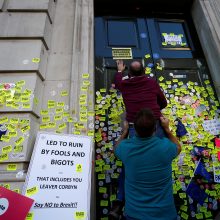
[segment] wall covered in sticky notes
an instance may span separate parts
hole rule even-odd
[[[181,126],[184,124],[187,134],[179,138],[182,145],[182,153],[172,162],[173,194],[179,219],[213,219],[217,214],[220,207],[220,162],[218,158],[219,154],[220,120],[220,105],[215,95],[211,80],[207,74],[202,75],[199,69],[181,70],[169,70],[161,68],[151,69],[146,62],[146,73],[149,77],[152,76],[156,78],[168,101],[168,105],[162,112],[170,121],[170,127],[173,133],[181,136]],[[123,118],[124,107],[122,98],[119,92],[113,89],[107,91],[103,88],[96,92],[95,121],[95,131],[96,153],[95,169],[97,182],[97,217],[100,219],[108,219],[108,214],[111,209],[112,201],[116,199],[117,189],[117,180],[121,171],[122,163],[113,155],[113,146],[120,135],[121,125]],[[146,56],[146,61],[150,57]],[[180,125],[178,121],[182,121]]]

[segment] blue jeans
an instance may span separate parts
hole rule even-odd
[[[119,176],[118,183],[118,187],[117,200],[124,201],[125,199],[125,191],[124,187],[125,181],[125,171],[123,166],[122,169],[122,170]],[[167,136],[164,130],[161,125],[159,120],[157,120],[156,124],[156,128],[155,135],[160,138],[167,137]],[[135,131],[134,126],[129,126],[129,138],[131,138],[135,135]],[[129,218],[129,219],[133,220],[130,218]]]

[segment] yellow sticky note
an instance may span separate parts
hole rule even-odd
[[[0,155],[0,161],[2,162],[8,160],[8,154],[4,154]]]
[[[21,137],[15,141],[15,144],[16,146],[19,145],[24,142],[25,138],[23,137]]]
[[[75,130],[73,133],[73,134],[78,135],[82,134],[81,133],[79,130]]]
[[[151,57],[151,55],[150,54],[146,54],[145,57],[147,59]]]
[[[196,219],[203,219],[203,214],[202,213],[198,213],[197,215],[196,213]]]
[[[12,146],[10,145],[8,146],[6,146],[2,148],[2,153],[4,154],[8,153],[12,151]]]
[[[63,118],[62,115],[55,115],[54,118],[55,121],[63,120],[61,119]]]
[[[105,187],[99,187],[99,193],[107,193],[107,188]]]
[[[28,213],[25,220],[33,220],[34,218],[34,213]]]
[[[61,91],[61,95],[62,97],[67,96],[68,96],[68,92],[66,91]]]
[[[10,190],[10,184],[4,184],[3,187]]]
[[[11,137],[17,137],[17,131],[11,131],[7,134]]]
[[[65,103],[63,102],[57,102],[57,107],[64,107]]]
[[[66,123],[63,123],[59,125],[58,128],[60,130],[62,130],[66,128]]]
[[[25,81],[23,80],[19,81],[16,83],[16,86],[20,87],[25,85]]]
[[[101,200],[100,202],[100,206],[106,206],[104,207],[108,206],[108,200]]]
[[[20,189],[14,189],[13,191],[19,194],[20,194]]]
[[[74,215],[74,219],[78,220],[79,218],[79,220],[87,218],[86,217],[86,212],[80,211],[76,211]]]
[[[28,125],[23,127],[22,126],[21,131],[24,133],[30,130],[30,126]]]
[[[33,58],[32,61],[34,63],[39,63],[40,62],[40,58]]]
[[[27,109],[31,108],[31,107],[30,103],[23,103],[22,106],[22,108]]]
[[[98,179],[105,179],[105,174],[98,174]]]
[[[82,76],[83,79],[88,79],[90,75],[88,73],[84,73]]]
[[[10,121],[10,123],[14,124],[18,124],[19,120],[18,118],[11,118]]]
[[[16,146],[14,148],[14,152],[17,153],[24,151],[23,150],[23,146],[21,145]]]
[[[83,86],[89,86],[90,85],[90,81],[86,80],[83,81]]]
[[[4,117],[0,118],[0,123],[4,123],[8,122],[8,117]]]
[[[43,115],[48,115],[49,111],[47,110],[41,110],[40,114]]]
[[[7,167],[7,171],[16,171],[17,169],[17,164],[8,164]]]
[[[43,118],[42,116],[42,121],[43,123],[50,122],[50,116],[44,116]]]
[[[29,189],[27,189],[26,194],[27,196],[31,196],[37,193],[38,192],[38,188],[36,187],[37,186],[33,187]]]
[[[9,142],[11,137],[8,135],[2,135],[1,137],[1,141],[8,142]]]
[[[82,172],[82,164],[76,164],[76,172]]]

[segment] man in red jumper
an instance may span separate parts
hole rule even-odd
[[[136,115],[140,110],[148,108],[152,111],[156,120],[156,128],[155,135],[161,138],[166,137],[166,134],[160,123],[160,117],[162,117],[161,110],[167,106],[167,102],[165,97],[158,84],[154,79],[148,77],[145,73],[144,68],[142,63],[138,61],[134,61],[130,64],[128,76],[123,77],[123,73],[125,69],[125,63],[121,60],[117,60],[117,67],[118,71],[115,76],[115,88],[119,90],[122,94],[122,95],[126,110],[126,119],[129,124],[129,136],[131,137],[135,135],[135,130],[133,125],[134,119]],[[118,189],[117,200],[113,204],[113,208],[108,215],[114,219],[119,219],[124,203],[124,169],[122,169],[122,172],[119,177],[119,184]]]

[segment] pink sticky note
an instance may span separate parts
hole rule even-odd
[[[218,159],[220,162],[220,150],[218,153]]]
[[[215,138],[215,143],[216,147],[220,148],[220,138]]]

